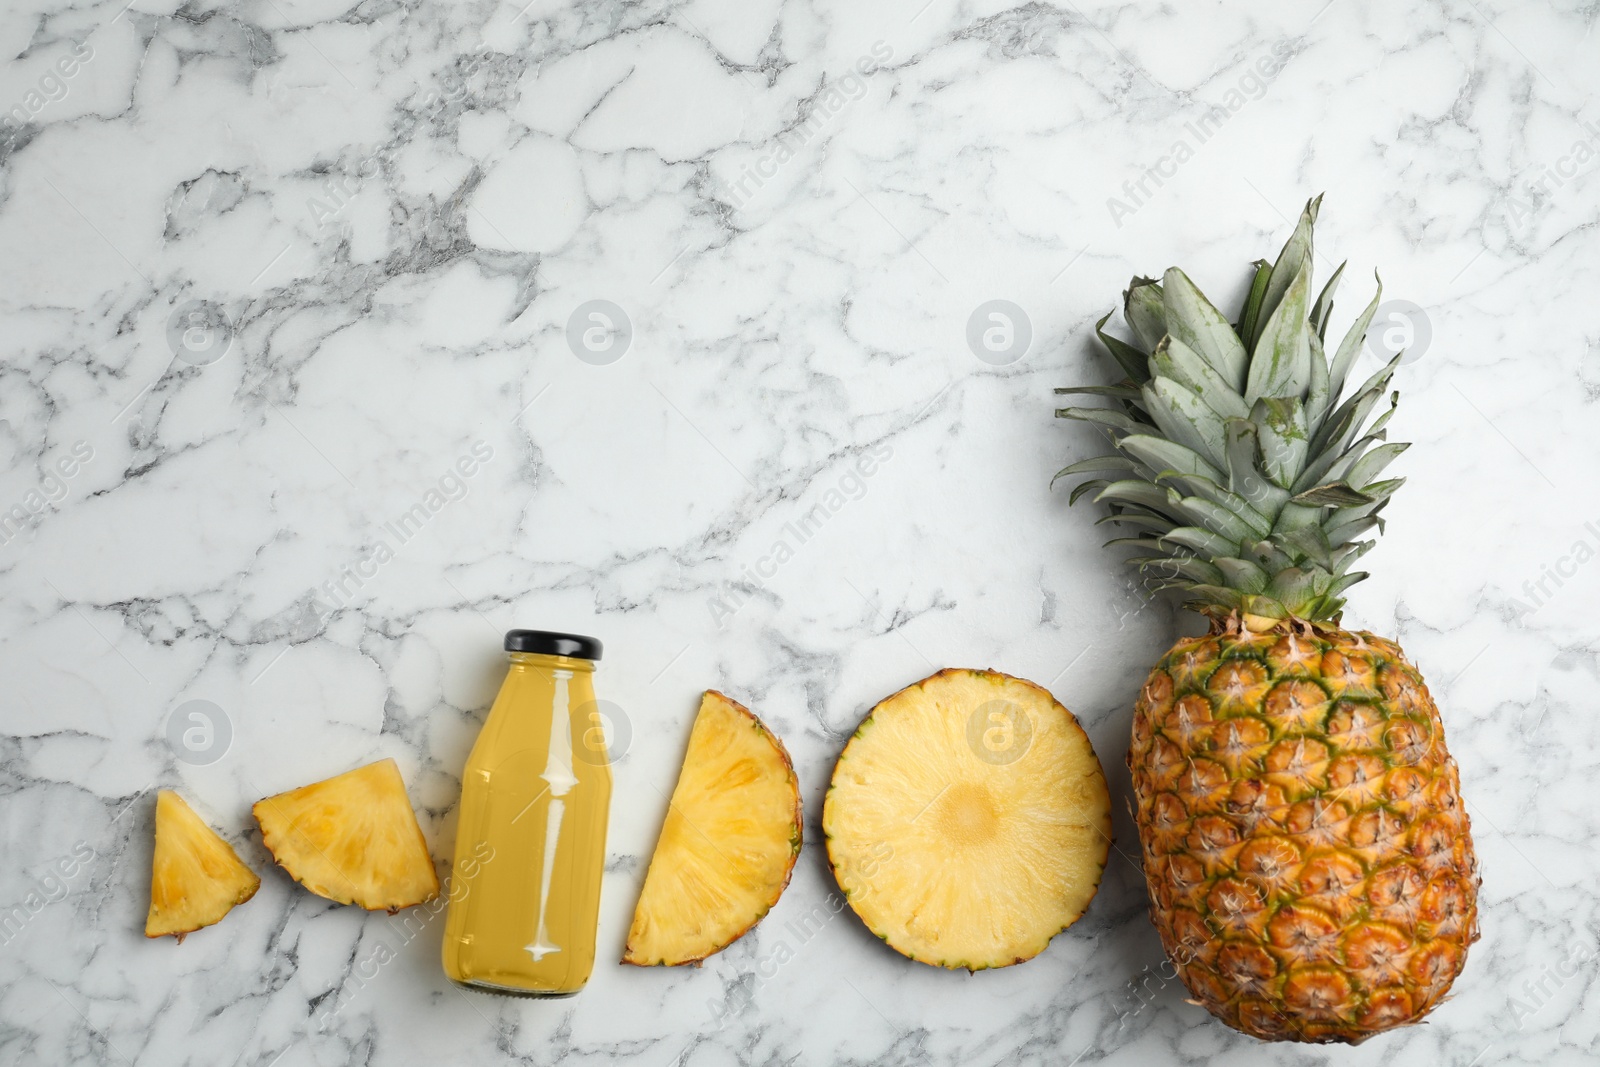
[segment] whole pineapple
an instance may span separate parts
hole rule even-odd
[[[1165,949],[1195,999],[1230,1026],[1259,1038],[1351,1043],[1420,1019],[1447,993],[1477,935],[1477,869],[1455,763],[1446,750],[1440,715],[1420,676],[1395,643],[1339,627],[1342,593],[1366,574],[1349,569],[1375,542],[1356,538],[1382,523],[1379,513],[1403,480],[1378,476],[1407,445],[1382,442],[1397,399],[1369,426],[1400,357],[1340,401],[1380,298],[1376,294],[1329,360],[1322,344],[1341,268],[1312,301],[1312,233],[1321,197],[1309,203],[1275,264],[1259,261],[1240,320],[1231,325],[1179,269],[1131,282],[1123,310],[1136,344],[1096,331],[1126,376],[1118,384],[1056,390],[1107,397],[1111,406],[1062,408],[1057,415],[1096,423],[1109,433],[1114,453],[1073,464],[1057,475],[1086,475],[1071,500],[1092,492],[1133,535],[1113,540],[1140,550],[1131,561],[1160,585],[1183,588],[1211,624],[1208,635],[1178,642],[1151,672],[1136,703],[1129,757],[1152,916]]]

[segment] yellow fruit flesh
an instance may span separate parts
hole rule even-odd
[[[628,938],[624,963],[642,965],[695,963],[731,944],[767,913],[786,887],[801,843],[801,808],[797,781],[785,748],[748,710],[714,690],[704,695],[659,841],[649,867]]]
[[[309,891],[340,903],[354,903],[371,910],[397,910],[433,899],[438,893],[438,880],[397,765],[392,759],[385,759],[336,777],[263,799],[252,809],[263,831],[263,842],[278,863]]]
[[[174,934],[181,940],[185,934],[220,921],[232,908],[249,900],[259,888],[260,879],[241,862],[231,846],[206,825],[178,794],[164,789],[158,795],[156,809],[156,836],[152,867],[151,902],[145,931],[148,938]]]
[[[901,953],[924,963],[974,970],[1022,962],[1041,952],[1053,936],[1080,918],[1097,889],[1110,844],[1109,796],[1101,768],[1087,737],[1070,713],[1039,686],[995,672],[946,670],[884,700],[871,711],[841,755],[824,807],[823,824],[833,871],[854,910],[872,931]]]

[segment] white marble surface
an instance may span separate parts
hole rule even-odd
[[[1600,156],[1596,8],[1486,0],[1020,6],[913,0],[559,4],[90,3],[20,0],[0,16],[0,105],[13,108],[0,159],[0,507],[28,516],[0,545],[0,900],[27,913],[0,949],[0,1062],[28,1064],[577,1064],[1585,1063],[1600,1039],[1597,757],[1600,331]],[[1321,272],[1349,257],[1339,330],[1382,268],[1387,293],[1425,308],[1433,342],[1400,373],[1404,489],[1348,620],[1400,638],[1440,694],[1483,859],[1483,934],[1451,999],[1423,1026],[1346,1051],[1266,1046],[1232,1034],[1150,975],[1160,960],[1122,802],[1130,701],[1145,669],[1188,622],[1164,602],[1148,607],[1049,475],[1094,446],[1086,430],[1051,419],[1051,389],[1089,374],[1091,327],[1130,277],[1176,263],[1231,304],[1252,258],[1275,253],[1303,199],[1324,189]],[[257,797],[387,755],[399,760],[441,868],[452,849],[457,774],[499,678],[499,632],[514,625],[574,629],[607,642],[598,687],[626,712],[633,739],[619,766],[599,942],[607,959],[620,947],[699,690],[714,685],[748,701],[787,741],[804,785],[810,838],[789,891],[759,929],[699,970],[635,971],[603,962],[580,998],[532,1004],[458,993],[438,970],[438,923],[407,942],[389,918],[326,905],[271,867],[247,811]],[[829,898],[816,821],[831,760],[866,706],[944,665],[991,666],[1044,682],[1087,723],[1118,798],[1119,849],[1087,918],[1026,966],[971,976],[906,963],[844,913],[803,939],[794,924]],[[258,898],[181,946],[144,940],[153,792],[178,787],[265,877]],[[977,360],[964,341],[969,315],[990,298],[1016,302],[1032,322],[1027,354],[1003,367]],[[580,362],[565,340],[573,311],[600,298],[623,308],[633,335],[620,361]],[[190,699],[221,708],[233,736],[214,763],[176,759],[168,717]],[[221,309],[228,344],[174,351],[168,319],[193,300]],[[789,522],[822,503],[828,519],[769,579],[748,583]],[[477,443],[492,455],[467,479],[448,476]],[[1204,140],[1190,126],[1215,105],[1227,109]],[[386,532],[420,502],[421,529]]]

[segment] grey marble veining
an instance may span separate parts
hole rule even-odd
[[[1592,780],[1600,739],[1600,504],[1598,500],[1600,125],[1594,5],[1322,0],[1284,4],[642,3],[87,4],[26,0],[0,16],[0,843],[0,1062],[28,1064],[549,1064],[1582,1063],[1600,1042],[1600,864]],[[1375,268],[1424,336],[1399,374],[1403,489],[1347,619],[1399,638],[1440,697],[1483,859],[1482,936],[1452,997],[1425,1024],[1348,1051],[1261,1045],[1223,1029],[1163,977],[1123,798],[1130,702],[1145,669],[1189,622],[1165,600],[1148,601],[1049,477],[1095,445],[1085,430],[1051,419],[1052,389],[1090,374],[1092,326],[1132,275],[1180,263],[1211,293],[1234,301],[1253,257],[1274,254],[1305,198],[1325,189],[1318,274],[1349,258],[1335,330],[1366,300]],[[440,869],[453,849],[457,775],[503,669],[498,636],[513,625],[594,632],[608,647],[596,684],[625,720],[594,981],[578,999],[537,1004],[462,994],[441,977],[438,927],[328,905],[273,869],[248,812],[255,798],[389,755],[399,761]],[[1046,683],[1088,727],[1117,797],[1118,846],[1089,915],[1027,965],[969,976],[905,962],[838,907],[816,825],[831,760],[867,706],[935,668],[987,665]],[[810,842],[782,901],[755,931],[698,970],[632,970],[617,958],[700,690],[714,685],[750,704],[788,743],[804,788]],[[181,945],[143,939],[155,788],[178,788],[264,878],[258,898]],[[999,299],[1029,336],[970,345],[974,311]],[[168,740],[175,711],[196,700],[217,722],[199,752]]]

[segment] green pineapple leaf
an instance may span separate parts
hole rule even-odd
[[[1156,470],[1172,470],[1182,474],[1199,475],[1218,483],[1224,480],[1221,472],[1200,454],[1171,440],[1146,434],[1134,434],[1122,438],[1117,446],[1149,468]]]
[[[1251,421],[1258,429],[1258,438],[1263,472],[1277,486],[1288,489],[1303,467],[1310,443],[1303,405],[1297,397],[1259,399],[1251,413]]]
[[[1163,540],[1187,548],[1205,558],[1224,558],[1237,547],[1237,543],[1208,529],[1194,526],[1177,526],[1164,536]]]
[[[1152,350],[1168,332],[1165,321],[1164,300],[1160,285],[1153,279],[1140,277],[1134,279],[1124,296],[1124,313],[1126,321],[1145,350]]]
[[[1133,382],[1137,384],[1142,384],[1150,378],[1147,363],[1148,355],[1126,342],[1105,332],[1104,327],[1113,313],[1109,312],[1096,323],[1096,333],[1099,339]]]
[[[1261,308],[1265,298],[1273,267],[1264,260],[1257,260],[1253,265],[1254,273],[1251,286],[1237,326],[1237,331],[1246,348],[1253,347],[1259,329]]]
[[[1309,327],[1306,316],[1311,273],[1310,261],[1301,263],[1300,271],[1263,327],[1252,357],[1245,396],[1246,403],[1253,404],[1257,399],[1305,395],[1311,381]]]
[[[1084,395],[1103,396],[1123,400],[1136,400],[1140,397],[1139,389],[1132,385],[1112,385],[1106,386],[1090,385],[1092,386],[1058,387],[1052,391],[1058,395]]]
[[[1183,270],[1172,267],[1160,281],[1137,276],[1123,295],[1123,314],[1135,343],[1106,334],[1107,316],[1095,328],[1119,372],[1115,381],[1070,387],[1057,392],[1104,397],[1110,407],[1063,407],[1057,414],[1097,425],[1111,441],[1116,453],[1079,460],[1056,475],[1081,479],[1069,499],[1092,497],[1108,506],[1104,521],[1135,535],[1116,539],[1144,553],[1129,560],[1151,587],[1187,589],[1190,606],[1215,616],[1237,611],[1270,619],[1335,620],[1344,606],[1343,592],[1366,575],[1349,568],[1376,544],[1363,534],[1384,529],[1383,511],[1405,480],[1381,476],[1407,446],[1386,440],[1399,395],[1390,388],[1400,360],[1396,356],[1353,391],[1345,388],[1381,299],[1382,285],[1330,357],[1326,337],[1343,263],[1312,300],[1313,229],[1321,203],[1312,199],[1274,263],[1257,260],[1236,328],[1229,325]]]
[[[1310,317],[1318,341],[1325,340],[1326,327],[1333,307],[1333,296],[1348,261],[1341,263],[1324,287],[1313,305]]]
[[[1118,411],[1102,408],[1071,407],[1058,409],[1055,413],[1056,417],[1065,418],[1097,424],[1111,430],[1127,433],[1137,432],[1141,425],[1131,417]]]
[[[1223,461],[1223,432],[1218,416],[1195,393],[1171,379],[1155,377],[1143,389],[1144,407],[1164,435],[1200,454],[1214,465]]]
[[[1347,473],[1346,479],[1350,484],[1363,487],[1364,491],[1370,491],[1365,487],[1396,458],[1410,447],[1409,443],[1400,442],[1378,446],[1356,460]]]
[[[1248,560],[1232,557],[1223,557],[1212,561],[1223,576],[1223,580],[1214,584],[1224,584],[1231,588],[1248,593],[1261,593],[1265,591],[1271,579],[1267,571],[1255,563]]]
[[[1250,360],[1239,337],[1225,318],[1180,269],[1173,267],[1166,272],[1163,280],[1164,312],[1169,336],[1197,354],[1226,386],[1226,391],[1235,394],[1243,390]]]
[[[1270,321],[1270,316],[1276,311],[1303,266],[1308,274],[1313,254],[1313,230],[1321,202],[1320,194],[1307,203],[1289,240],[1281,251],[1273,267],[1259,313],[1263,320]],[[1252,350],[1258,341],[1258,337],[1251,341]]]
[[[1342,483],[1329,483],[1300,493],[1292,498],[1292,503],[1307,507],[1342,507],[1367,504],[1372,502],[1373,498]]]
[[[1211,409],[1220,420],[1246,416],[1248,411],[1243,402],[1207,360],[1179,339],[1170,336],[1162,339],[1150,357],[1150,365],[1154,375],[1174,380],[1196,394],[1205,405]]]
[[[1381,301],[1382,293],[1381,278],[1375,272],[1376,290],[1368,305],[1347,332],[1334,357],[1330,371],[1330,396],[1336,400],[1342,393],[1348,374],[1363,346],[1370,324]]]

